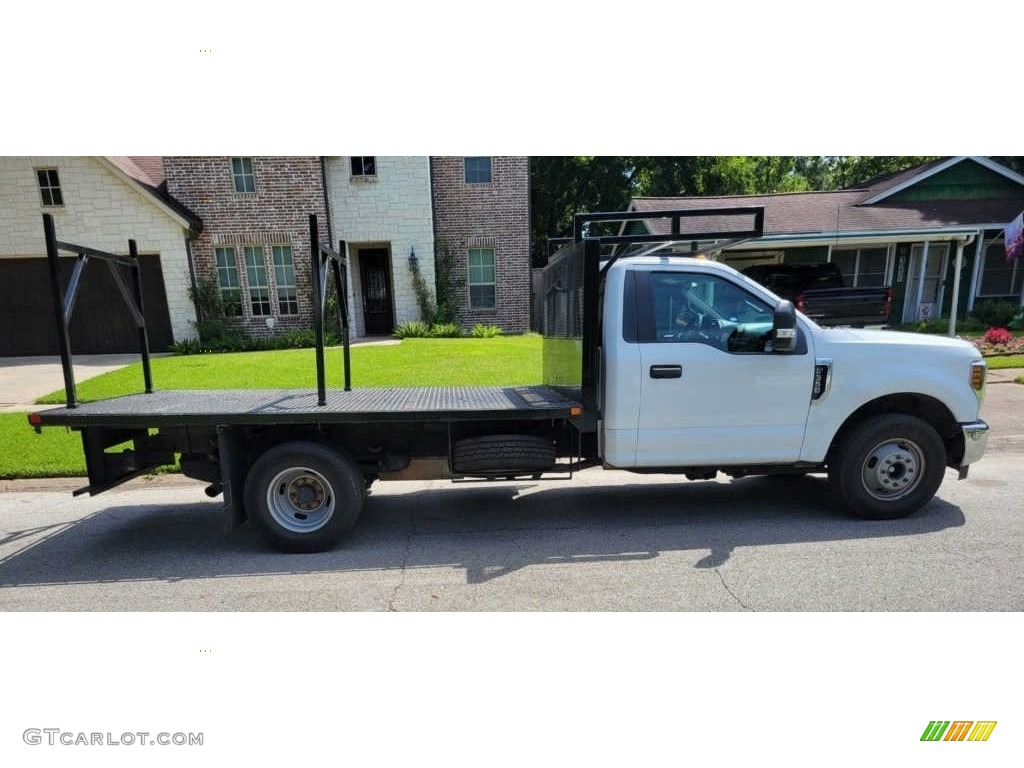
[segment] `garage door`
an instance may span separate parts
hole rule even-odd
[[[47,261],[44,257],[19,259],[0,259],[0,356],[23,356],[60,354],[52,304]],[[72,352],[86,354],[138,351],[137,329],[106,264],[99,260],[90,260],[84,271],[72,319],[71,332]],[[149,342],[152,351],[167,351],[173,340],[159,255],[141,255],[140,259]],[[75,258],[60,258],[61,285],[66,289],[75,262]]]

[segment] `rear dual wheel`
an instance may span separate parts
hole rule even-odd
[[[351,460],[328,447],[313,442],[297,441],[274,446],[258,458],[251,467],[244,487],[244,505],[249,518],[273,546],[288,552],[317,552],[331,548],[355,525],[366,499],[366,481]]]

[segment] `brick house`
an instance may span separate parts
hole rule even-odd
[[[327,222],[327,210],[320,159],[316,157],[167,157],[162,158],[168,195],[184,203],[203,220],[203,231],[189,244],[197,281],[210,280],[219,284],[227,316],[234,318],[233,323],[253,336],[267,336],[312,327],[312,303],[309,231],[309,214],[317,214],[319,221]]]
[[[508,333],[527,332],[530,322],[531,283],[530,258],[529,159],[525,157],[432,157],[430,162],[434,207],[434,229],[438,247],[451,249],[456,272],[465,275],[464,302],[459,311],[464,329],[479,323],[499,325]]]
[[[164,193],[161,158],[43,156],[39,157],[0,156],[0,356],[56,355],[58,347],[41,214],[52,214],[58,240],[109,252],[128,254],[128,239],[135,239],[139,250],[150,347],[155,351],[165,351],[176,340],[191,336],[194,313],[188,294],[191,281],[188,240],[203,227],[199,218]],[[91,260],[83,272],[71,330],[72,351],[79,353],[137,351],[137,330],[104,263]],[[59,266],[65,291],[75,257],[62,252]]]
[[[203,230],[190,245],[197,278],[216,279],[236,323],[253,335],[268,335],[311,326],[312,312],[308,215],[317,214],[323,242],[345,241],[349,262],[350,318],[355,337],[390,334],[397,324],[421,319],[411,269],[413,261],[429,286],[435,285],[435,246],[452,249],[456,283],[461,285],[460,314],[464,328],[479,322],[499,325],[510,334],[525,331],[529,322],[529,163],[526,157],[164,157],[168,194],[185,204],[203,220]]]

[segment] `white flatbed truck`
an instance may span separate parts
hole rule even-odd
[[[583,231],[640,218],[636,213],[579,214],[573,240],[552,257],[543,277],[544,384],[536,386],[350,389],[347,308],[341,307],[346,389],[328,391],[324,384],[323,312],[327,267],[332,266],[338,295],[344,297],[344,242],[336,252],[320,243],[311,216],[319,390],[152,391],[141,301],[123,290],[140,326],[146,393],[78,404],[70,365],[68,296],[57,281],[57,251],[83,252],[80,246],[57,242],[51,221],[46,230],[68,400],[68,406],[29,414],[32,427],[66,426],[81,433],[89,480],[83,491],[95,494],[179,457],[183,473],[209,482],[208,494],[223,494],[227,527],[251,520],[274,547],[307,553],[334,547],[357,522],[372,482],[391,479],[563,477],[590,466],[708,479],[720,472],[734,475],[827,473],[837,502],[856,517],[887,520],[911,515],[933,498],[949,466],[963,478],[985,451],[989,427],[979,418],[987,367],[976,349],[965,341],[893,332],[820,327],[766,289],[726,265],[699,256],[762,234],[762,208],[667,212],[673,236],[619,233],[588,237]],[[697,220],[717,225],[684,233],[685,223]],[[108,258],[113,274],[120,258],[90,250],[88,256]],[[130,440],[131,450],[107,450]]]

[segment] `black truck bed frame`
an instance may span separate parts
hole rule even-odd
[[[325,405],[319,405],[317,392],[301,389],[247,390],[175,390],[131,395],[81,404],[74,408],[58,408],[36,412],[38,426],[137,428],[158,428],[166,426],[270,425],[307,424],[346,424],[420,421],[532,419],[568,419],[578,415],[579,403],[546,386],[494,387],[371,388],[353,391],[328,390]]]

